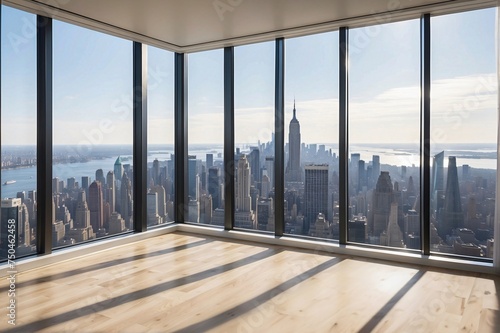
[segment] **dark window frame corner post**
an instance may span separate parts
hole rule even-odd
[[[285,198],[284,193],[285,189],[284,170],[285,161],[284,144],[284,128],[285,124],[284,119],[284,111],[285,61],[285,42],[284,38],[277,38],[275,42],[275,162],[274,166],[275,192],[275,237],[281,237],[285,232],[285,220],[284,216],[285,210],[284,202]]]
[[[53,30],[52,19],[38,14],[36,18],[37,26],[37,95],[37,195],[37,252],[40,256],[52,253],[52,221],[54,220],[53,211],[52,183],[53,129],[52,121],[53,115],[53,60],[52,34]]]
[[[174,130],[175,134],[174,143],[174,166],[175,170],[174,189],[175,196],[174,197],[174,220],[178,223],[184,223],[188,213],[188,161],[187,163],[188,155],[188,56],[183,53],[175,53],[174,58],[174,123],[175,125]]]
[[[134,170],[133,177],[134,179],[133,206],[134,228],[135,232],[143,232],[147,230],[147,119],[147,58],[147,45],[137,42],[133,42],[133,139],[133,166]]]

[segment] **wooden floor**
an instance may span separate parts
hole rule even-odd
[[[17,319],[16,326],[8,325],[6,317],[8,282],[5,278],[0,283],[1,317],[0,332],[288,332],[500,332],[499,297],[497,293],[499,279],[491,276],[444,271],[333,255],[329,254],[229,241],[210,237],[175,233],[161,236],[38,269],[19,273],[16,288]]]

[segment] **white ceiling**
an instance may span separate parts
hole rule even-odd
[[[40,14],[67,21],[128,38],[178,51],[193,51],[229,45],[233,45],[334,29],[344,25],[360,25],[399,20],[410,17],[418,17],[421,13],[445,11],[490,6],[497,0],[309,0],[75,0],[5,0],[4,3]]]

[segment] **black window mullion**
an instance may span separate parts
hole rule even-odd
[[[224,211],[224,230],[232,230],[234,226],[235,198],[235,171],[234,154],[235,150],[234,135],[234,77],[234,47],[226,47],[224,50],[224,176],[224,200],[225,204]]]
[[[348,27],[341,27],[339,31],[339,244],[347,244],[348,240],[348,222],[349,218],[348,213],[349,198],[348,187],[348,164],[349,160],[348,155]]]
[[[53,109],[52,58],[53,54],[52,41],[52,19],[39,15],[37,17],[37,254],[50,254],[52,251],[52,223],[55,218],[53,215],[52,181],[53,129],[52,125]]]
[[[134,228],[136,232],[142,232],[147,230],[147,133],[147,46],[141,43],[133,42],[133,138],[133,166],[134,170],[133,177],[134,181],[133,204]]]
[[[421,17],[421,34],[420,38],[421,44],[421,88],[421,143],[420,150],[421,166],[420,170],[421,174],[420,180],[421,192],[420,198],[421,206],[420,217],[421,229],[421,250],[423,255],[430,255],[430,218],[431,214],[430,207],[430,126],[430,113],[431,67],[431,53],[430,14],[426,14]]]
[[[284,131],[285,127],[284,118],[284,91],[285,69],[285,42],[283,38],[276,39],[275,64],[275,163],[274,167],[275,191],[275,199],[274,203],[275,209],[275,236],[283,236],[285,227],[284,216],[284,162]]]

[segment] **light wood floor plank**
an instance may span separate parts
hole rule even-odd
[[[414,265],[400,265],[379,261],[234,241],[182,233],[173,233],[103,251],[18,274],[16,283],[17,325],[12,328],[5,319],[0,322],[0,332],[295,332],[500,332],[500,301],[497,290],[499,277],[426,268]],[[1,301],[5,301],[9,282],[0,280]]]

